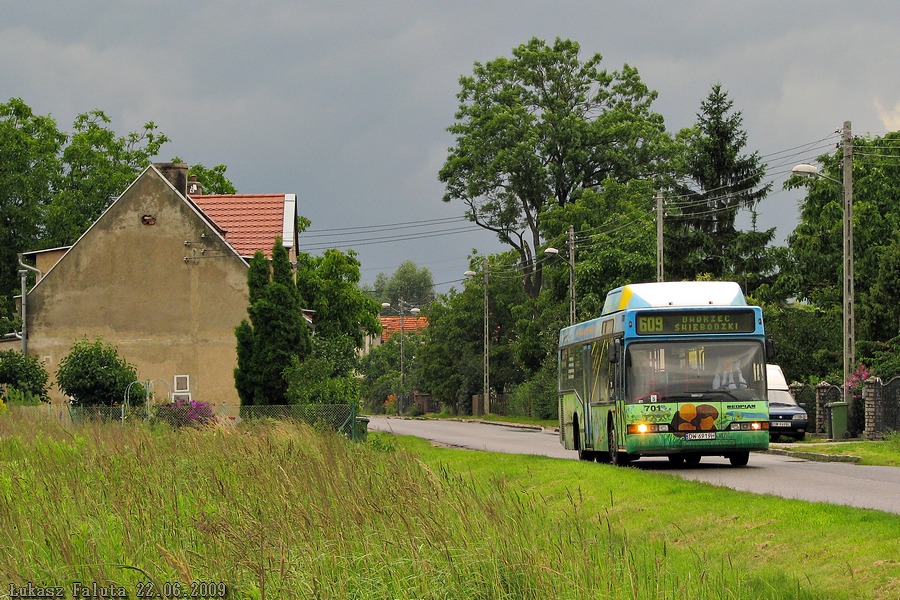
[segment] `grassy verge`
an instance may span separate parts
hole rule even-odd
[[[375,434],[363,445],[294,424],[270,423],[237,428],[175,431],[114,424],[64,428],[51,421],[26,423],[0,417],[0,585],[73,586],[75,582],[124,587],[132,598],[151,582],[158,591],[168,583],[226,582],[231,598],[861,598],[896,598],[900,593],[899,516],[755,496],[683,481],[667,475],[545,458],[500,455],[434,448],[420,440]]]
[[[791,451],[833,455],[847,455],[861,457],[859,465],[871,465],[900,467],[900,432],[891,432],[885,440],[873,441],[819,442],[812,440],[799,443],[782,444],[776,446]]]
[[[466,416],[455,416],[447,414],[437,413],[429,413],[423,416],[429,419],[447,419],[474,420],[499,423],[508,423],[533,426],[537,427],[552,428],[558,426],[558,420],[549,420],[526,416],[504,416],[498,415]]]

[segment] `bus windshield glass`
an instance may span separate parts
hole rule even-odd
[[[734,340],[724,341],[692,340],[637,342],[628,345],[625,366],[626,400],[631,403],[678,401],[708,396],[712,399],[718,395],[744,400],[765,398],[765,366],[763,346],[758,341],[746,340]]]

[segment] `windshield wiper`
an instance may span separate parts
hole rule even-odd
[[[739,401],[738,397],[736,396],[730,391],[726,389],[717,389],[713,390],[708,390],[701,393],[703,395],[714,394],[718,394],[725,395],[731,398],[735,401]]]

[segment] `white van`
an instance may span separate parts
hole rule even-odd
[[[803,408],[798,405],[791,393],[782,369],[778,365],[767,364],[767,392],[769,403],[770,426],[769,431],[771,440],[779,436],[785,436],[800,440],[804,439],[809,423],[808,415]]]

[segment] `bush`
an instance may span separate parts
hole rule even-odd
[[[136,368],[119,356],[115,346],[103,343],[101,337],[93,341],[84,339],[75,343],[69,353],[61,362],[57,372],[57,384],[62,392],[69,396],[80,405],[112,405],[123,401],[129,385],[137,380]],[[141,385],[137,393],[132,389],[130,395],[133,403],[143,402],[145,392]]]
[[[49,375],[42,363],[35,357],[25,355],[18,351],[12,350],[0,351],[0,395],[9,403],[14,390],[20,393],[16,397],[27,398],[31,401],[48,401],[47,390]]]
[[[296,356],[291,358],[291,364],[284,372],[284,378],[288,381],[287,398],[289,404],[342,404],[358,402],[361,394],[361,383],[353,376],[334,376],[334,364],[327,359],[311,357],[302,361]]]
[[[157,407],[155,415],[157,420],[164,422],[175,428],[183,427],[187,426],[196,427],[208,424],[214,422],[216,418],[212,408],[208,403],[199,401],[179,399],[172,403],[162,404]]]

